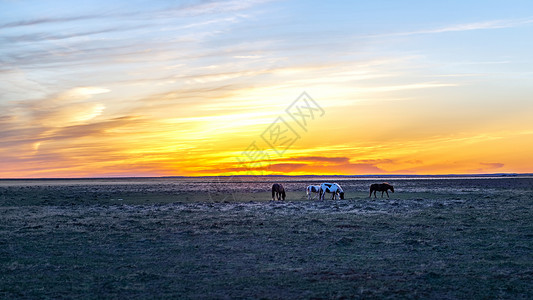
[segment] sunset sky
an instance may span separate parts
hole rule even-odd
[[[144,176],[186,176],[251,174],[454,174],[476,173],[533,172],[533,1],[208,1],[34,1],[0,0],[0,178]]]

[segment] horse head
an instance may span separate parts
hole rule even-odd
[[[383,182],[382,185],[385,189],[386,190],[390,189],[394,194],[394,187],[390,184],[387,182]]]
[[[342,188],[341,188],[339,184],[335,183],[336,187],[337,187],[337,191],[339,194],[340,199],[343,200],[344,200],[344,192]]]

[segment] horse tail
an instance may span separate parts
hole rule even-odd
[[[282,196],[282,198],[284,201],[286,197],[286,193],[284,189],[283,188],[281,192]]]

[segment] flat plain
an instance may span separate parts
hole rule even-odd
[[[247,299],[385,299],[389,298],[454,299],[533,299],[533,177],[487,178],[387,178],[397,191],[388,197],[368,198],[368,185],[383,179],[369,178],[289,178],[285,177],[231,178],[159,178],[60,180],[0,180],[0,298],[79,298],[83,299],[110,298]],[[305,185],[336,180],[347,193],[345,200],[308,200],[305,194]],[[288,194],[286,201],[271,201],[270,186],[275,182],[283,182]]]

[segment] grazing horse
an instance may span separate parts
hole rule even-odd
[[[394,187],[388,183],[384,182],[385,183],[377,184],[372,184],[370,187],[370,193],[369,197],[371,197],[372,193],[374,193],[374,197],[376,197],[376,193],[377,191],[381,191],[382,193],[382,198],[384,192],[387,193],[387,197],[389,198],[388,190],[390,189],[394,194]]]
[[[320,187],[320,193],[319,200],[324,200],[325,198],[325,194],[328,193],[333,193],[332,200],[336,199],[337,194],[339,195],[340,199],[344,199],[344,192],[340,186],[336,183],[322,183]]]
[[[309,200],[313,199],[318,195],[319,195],[320,190],[320,186],[313,185],[309,185],[308,187],[307,185],[306,191],[308,199]],[[312,196],[312,193],[316,194]]]
[[[285,200],[286,194],[284,188],[281,184],[275,183],[272,187],[272,200],[274,201],[276,197],[277,199],[278,200]]]

